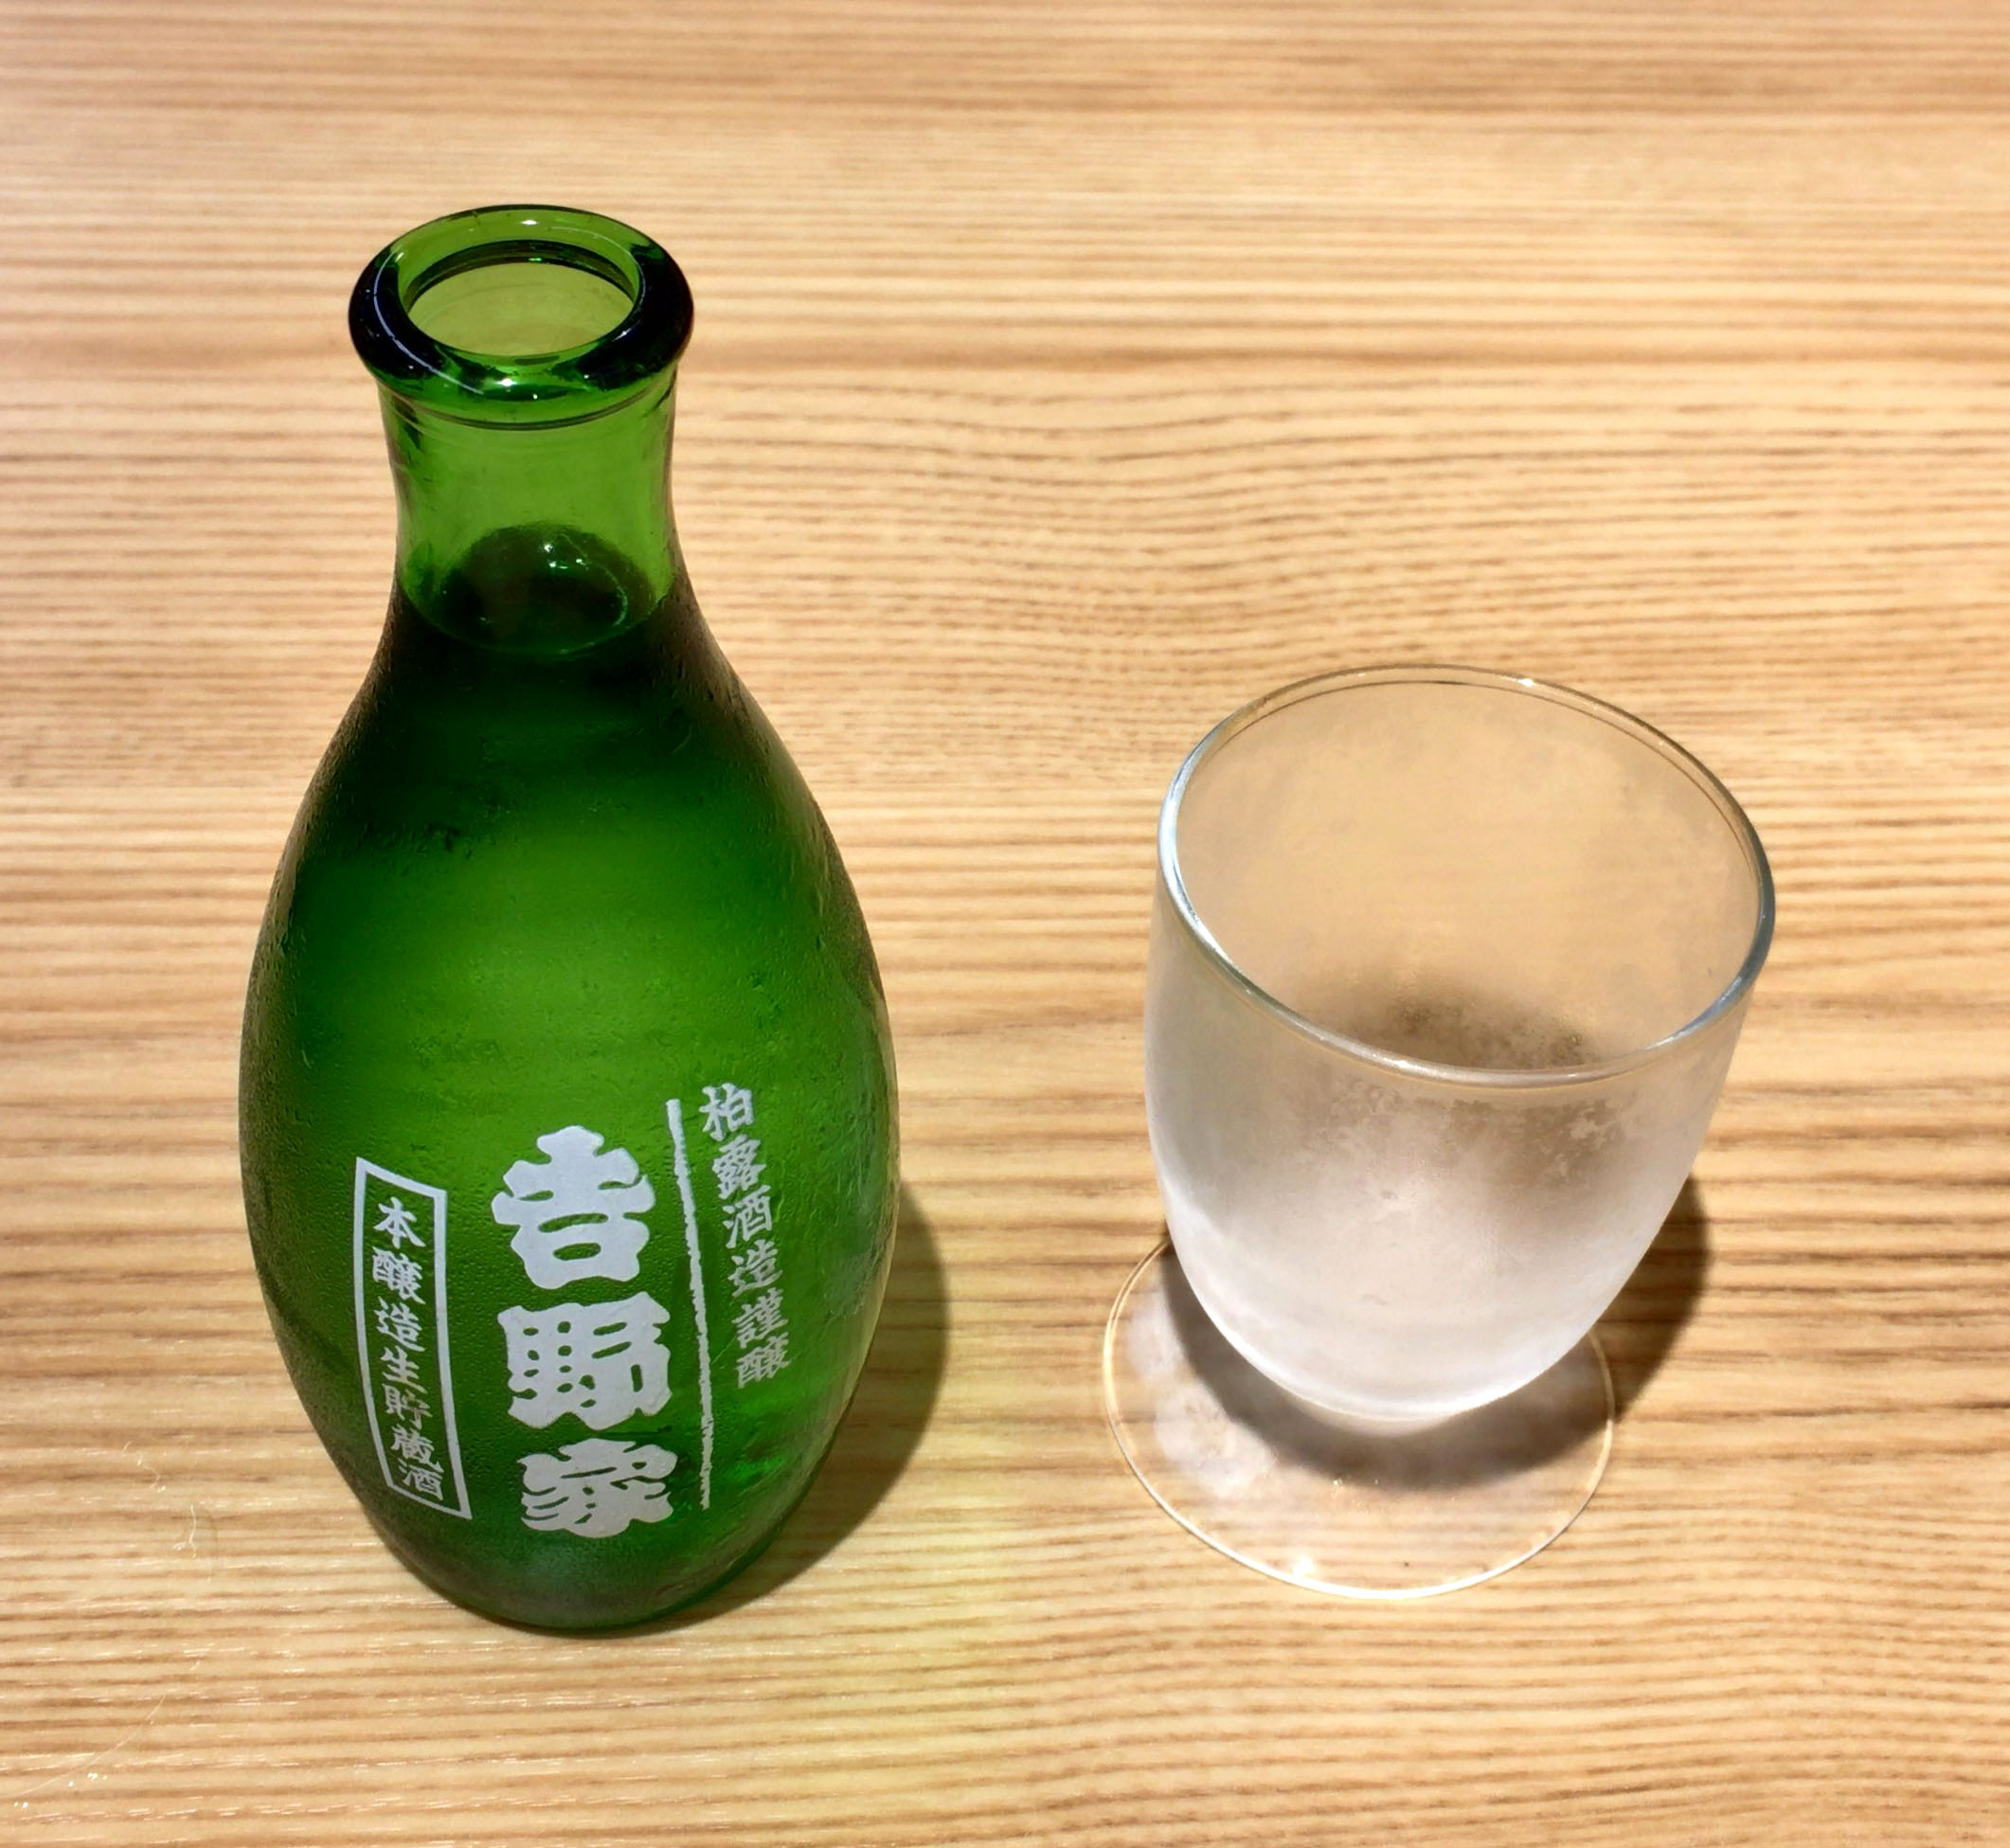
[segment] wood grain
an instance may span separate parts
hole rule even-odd
[[[7,263],[0,275],[0,1834],[28,1843],[1905,1843],[2010,1840],[2010,33],[1987,0],[1370,4],[1368,0],[779,0],[775,5],[18,0],[0,21]],[[234,1045],[242,975],[278,844],[381,619],[392,519],[373,403],[341,325],[348,282],[388,235],[446,208],[516,196],[604,208],[660,235],[692,276],[700,321],[679,390],[678,520],[709,620],[824,799],[874,927],[899,1038],[908,1186],[893,1294],[859,1405],[819,1485],[763,1562],[690,1620],[615,1642],[520,1635],[446,1606],[391,1563],[308,1432],[264,1327],[235,1192]],[[1328,1603],[1243,1572],[1167,1522],[1125,1472],[1101,1418],[1095,1355],[1108,1301],[1160,1224],[1141,1122],[1139,1020],[1155,803],[1185,745],[1243,697],[1323,666],[1427,656],[1518,667],[1615,699],[1683,738],[1747,800],[1780,874],[1781,936],[1693,1189],[1606,1325],[1626,1408],[1608,1477],[1584,1520],[1535,1562],[1476,1591],[1400,1608]]]

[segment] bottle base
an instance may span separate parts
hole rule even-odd
[[[606,1610],[592,1612],[489,1594],[432,1570],[367,1509],[376,1534],[398,1563],[433,1592],[475,1615],[517,1629],[550,1635],[615,1634],[642,1629],[694,1607],[751,1567],[769,1549],[782,1523],[764,1534],[715,1571],[708,1571],[657,1596],[625,1600]]]

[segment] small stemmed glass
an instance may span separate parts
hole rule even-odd
[[[1145,1031],[1148,1118],[1171,1240],[1138,1267],[1118,1300],[1104,1342],[1107,1408],[1125,1458],[1166,1510],[1209,1543],[1272,1575],[1330,1592],[1388,1599],[1449,1589],[1501,1572],[1553,1539],[1588,1501],[1609,1454],[1613,1389],[1590,1328],[1642,1258],[1698,1154],[1771,935],[1773,888],[1759,837],[1730,793],[1695,759],[1643,723],[1588,697],[1523,678],[1448,667],[1334,673],[1281,690],[1222,721],[1179,768],[1162,811]]]

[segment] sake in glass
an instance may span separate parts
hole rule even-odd
[[[1162,808],[1145,1031],[1149,1129],[1171,1239],[1125,1285],[1104,1354],[1110,1415],[1127,1458],[1162,1505],[1204,1538],[1262,1570],[1328,1591],[1391,1598],[1446,1589],[1492,1576],[1546,1545],[1586,1503],[1609,1452],[1612,1387],[1590,1330],[1653,1241],[1699,1152],[1771,934],[1774,900],[1762,844],[1730,792],[1695,759],[1638,719],[1578,693],[1503,674],[1432,666],[1340,673],[1291,686],[1231,714],[1187,757]]]

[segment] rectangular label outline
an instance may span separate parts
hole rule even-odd
[[[465,1519],[472,1519],[458,1444],[453,1395],[446,1316],[446,1193],[358,1157],[356,1161],[353,1211],[354,1229],[353,1282],[359,1361],[367,1413],[375,1450],[386,1486],[419,1505]],[[396,1481],[386,1458],[377,1411],[366,1304],[367,1289],[364,1276],[368,1181],[372,1176],[386,1184],[422,1195],[433,1202],[434,1323],[439,1381],[449,1462],[458,1499],[456,1507],[417,1494]]]

